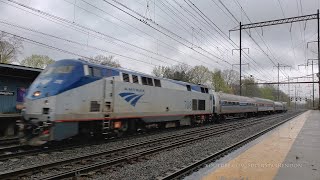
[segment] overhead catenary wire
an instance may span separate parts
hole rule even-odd
[[[105,0],[102,0],[105,2],[135,19],[141,22],[155,30],[166,36],[184,46],[203,56],[212,61],[218,64],[219,64],[219,62],[202,53],[194,48],[190,46],[192,43],[189,41],[176,34],[164,27],[156,23],[151,20],[149,20],[145,17],[139,13],[131,9],[125,5],[115,0],[111,0],[122,7],[126,9],[127,10],[125,10],[110,2]],[[223,59],[207,51],[202,48],[197,46],[197,49],[204,51],[214,57],[224,62],[229,63]],[[150,24],[149,22],[150,22],[161,28],[161,29],[166,31],[170,33],[172,35],[169,35],[166,33],[158,29]],[[141,17],[139,18],[129,12],[131,12],[132,12],[139,16]],[[173,38],[176,37],[178,38]],[[181,42],[184,41],[186,42]]]
[[[174,50],[178,53],[191,57],[193,59],[202,62],[199,59],[191,55],[186,54],[180,50],[173,46],[165,42],[158,38],[156,38],[144,31],[143,31],[136,27],[115,16],[114,16],[103,9],[100,8],[84,0],[81,0],[81,1],[90,6],[106,14],[111,17],[116,19],[128,25],[132,28],[139,31],[140,32],[155,40],[154,42],[163,44],[164,46],[162,47],[168,47],[173,50]],[[103,19],[103,20],[107,20],[106,19],[100,16],[99,16],[95,13],[91,11],[85,10],[87,12],[95,15]],[[171,59],[173,59],[165,56],[157,52],[156,54],[164,58]],[[83,9],[83,10],[85,9],[77,5],[77,7]],[[132,33],[133,32],[129,30],[129,32],[130,32]],[[73,3],[68,2],[68,3],[73,4]]]
[[[113,37],[100,32],[90,28],[84,26],[76,23],[71,22],[65,19],[39,10],[23,4],[17,2],[12,0],[6,0],[8,1],[25,8],[34,12],[39,13],[43,15],[48,16],[48,17],[58,21],[61,23],[67,24],[74,27],[75,26],[81,30],[84,31],[84,30],[90,31],[99,35],[104,36],[113,40],[119,41],[119,42],[133,46],[138,48],[142,49],[144,48],[137,47],[137,46],[119,39]],[[198,60],[205,64],[212,66],[211,64],[202,60]],[[86,31],[83,33],[87,34],[87,32]],[[93,36],[93,34],[89,34],[92,36]],[[210,58],[207,56],[206,56],[206,57]],[[2,0],[1,2],[3,2]]]

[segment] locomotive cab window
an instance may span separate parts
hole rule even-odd
[[[187,89],[187,91],[191,91],[191,86],[190,85],[186,85]]]
[[[151,78],[147,78],[148,84],[149,86],[153,86],[153,79]]]
[[[102,76],[101,69],[100,68],[88,67],[88,75],[90,76],[97,77],[101,77]]]
[[[145,85],[153,86],[153,79],[152,78],[142,77],[141,76],[142,82],[142,84]]]
[[[205,88],[201,87],[201,92],[204,93],[205,93]]]
[[[154,79],[154,83],[156,87],[161,87],[161,81],[158,79]]]
[[[133,84],[134,83],[140,84],[139,83],[139,81],[138,76],[134,75],[132,75]]]
[[[92,67],[88,67],[88,74],[89,76],[93,76],[93,68]]]
[[[148,85],[148,82],[146,77],[141,77],[142,81],[143,86],[144,85]]]
[[[93,68],[93,76],[96,77],[102,77],[101,69],[99,68]]]
[[[130,82],[129,76],[130,75],[126,73],[122,73],[123,78],[123,82]]]
[[[209,94],[207,93],[209,93],[208,88],[205,88],[205,93]]]

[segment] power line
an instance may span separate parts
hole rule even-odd
[[[77,26],[75,27],[82,29],[80,30],[85,30],[93,32],[99,35],[105,36],[109,38],[134,47],[138,48],[142,50],[146,50],[144,49],[142,48],[132,44],[119,39],[113,37],[100,32],[90,28],[84,26],[76,23],[71,22],[63,18],[50,14],[45,12],[28,6],[14,1],[12,0],[6,0],[20,6],[24,7],[25,8],[49,17],[63,23],[68,24],[72,26]],[[198,60],[200,61],[211,66],[209,63],[205,62],[206,61]],[[152,51],[147,50],[148,52],[152,53]],[[205,56],[209,58],[208,56],[204,55]],[[198,52],[201,54],[203,53]],[[171,57],[170,59],[172,59]]]
[[[178,53],[191,57],[196,60],[202,62],[202,61],[195,57],[194,57],[191,55],[186,54],[180,50],[175,47],[174,47],[171,45],[166,43],[160,39],[156,38],[149,34],[144,31],[141,30],[126,22],[115,16],[114,16],[106,11],[94,5],[83,0],[81,0],[81,1],[94,8],[116,19],[126,24],[142,33],[156,40],[156,43],[160,42],[161,43],[165,45],[171,49],[173,49],[177,51]],[[106,19],[90,11],[86,10],[88,12],[104,19],[105,21]],[[158,53],[155,53],[158,55],[167,59],[173,59],[162,55]],[[129,30],[129,32],[133,32],[131,31]],[[77,6],[80,8],[82,7]],[[70,3],[69,1],[68,3]],[[73,4],[72,2],[71,4]]]
[[[105,0],[102,0],[105,2],[109,4],[119,10],[130,16],[139,21],[150,27],[173,40],[186,47],[211,60],[218,64],[219,64],[219,62],[198,51],[184,43],[169,35],[156,28],[147,22],[146,18],[143,17],[143,15],[142,15],[122,4],[117,1],[113,0],[114,2],[118,3],[130,11],[140,14],[138,15],[144,18],[142,19],[140,19],[132,14],[111,3]],[[223,58],[218,57],[207,51],[206,51],[200,47],[196,47],[208,53],[216,58],[225,62],[228,62],[222,59]],[[148,21],[151,22],[163,29],[170,32],[171,34],[175,34],[167,29],[152,21]],[[180,36],[178,35],[174,35],[181,39],[185,41],[190,44],[191,44],[190,41],[186,40]],[[202,62],[205,63],[207,62]]]
[[[227,7],[221,0],[219,0],[220,4],[224,5],[223,6],[232,17],[236,22],[237,23],[239,23],[240,22]],[[253,62],[255,63],[253,64],[256,68],[260,68],[262,70],[261,72],[265,70],[260,67],[262,66],[257,66],[258,64],[254,59],[249,56],[250,55],[244,54],[247,56],[245,56],[247,60],[248,58]],[[247,32],[246,33],[250,36],[248,37],[252,38],[250,34]],[[217,5],[218,4],[213,1],[214,2],[217,6],[218,7],[221,9],[218,5]],[[242,8],[241,5],[240,7]],[[256,70],[255,68],[254,70]]]
[[[17,37],[27,42],[31,42],[31,43],[45,47],[51,49],[59,51],[65,53],[73,55],[82,57],[83,58],[93,60],[91,57],[89,57],[82,55],[66,50],[49,45],[41,42],[37,41],[15,34],[0,30],[4,33],[12,36]],[[151,64],[153,68],[155,65],[145,61],[137,59],[127,56],[112,52],[100,49],[102,51],[104,51],[115,55],[129,59],[143,63],[144,63],[150,66]],[[82,44],[69,40],[64,39],[66,40],[64,41],[70,41],[68,42],[81,45],[85,45],[86,44]],[[62,38],[61,40],[63,40]]]
[[[104,49],[99,48],[95,46],[91,46],[87,44],[82,43],[67,39],[56,36],[42,32],[29,28],[21,26],[11,23],[0,20],[0,23],[4,24],[21,29],[36,33],[53,38],[57,39],[74,44],[76,44],[83,47],[88,47],[97,50],[102,51],[106,53],[110,53],[118,56],[128,58],[128,56],[120,55],[122,54],[112,52]],[[144,54],[137,52],[135,52],[141,55],[143,55],[149,58],[154,59],[158,61],[163,62],[169,65],[171,64],[166,63],[166,62],[159,59],[153,58],[155,57],[148,56]]]

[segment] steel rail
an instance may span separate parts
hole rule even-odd
[[[98,169],[102,167],[128,161],[128,160],[143,156],[161,151],[165,149],[169,149],[178,146],[191,142],[204,139],[205,138],[221,134],[240,128],[264,122],[276,118],[280,118],[276,116],[272,118],[267,118],[263,121],[256,121],[252,123],[247,123],[245,126],[241,124],[230,126],[233,128],[222,128],[222,130],[214,132],[210,131],[201,132],[196,135],[193,134],[189,135],[191,137],[184,137],[175,142],[171,142],[174,135],[172,135],[170,139],[167,135],[167,137],[162,137],[163,140],[171,140],[166,144],[149,148],[143,151],[126,155],[118,156],[114,158],[93,164],[91,164],[85,167],[79,168],[51,176],[47,177],[41,177],[41,179],[58,179],[62,178],[75,176],[80,173],[84,173],[90,171],[94,169]],[[82,160],[87,159],[93,158],[105,155],[109,155],[113,153],[126,150],[140,146],[147,145],[151,143],[159,143],[159,139],[153,139],[148,141],[142,142],[124,147],[116,148],[100,152],[87,155],[79,156],[75,158],[68,159],[42,165],[39,165],[27,168],[4,172],[0,174],[0,178],[15,177],[18,175],[29,174],[34,171],[38,172],[42,169],[50,168],[63,165],[65,164],[78,162]],[[181,137],[181,135],[175,137]]]
[[[88,146],[93,145],[97,145],[105,143],[108,143],[105,141],[103,141],[99,143],[83,144],[68,145],[62,146],[58,146],[58,148],[52,147],[47,148],[47,147],[34,148],[26,146],[18,146],[20,145],[10,147],[0,148],[0,152],[2,151],[6,152],[10,152],[10,154],[0,154],[0,161],[3,161],[14,158],[19,158],[27,155],[29,156],[36,155],[40,153],[50,153],[54,152],[59,151],[74,149]],[[213,126],[206,127],[209,128],[218,128],[223,126],[224,127],[230,123],[225,123],[223,124],[218,124],[217,126],[211,127]],[[264,118],[268,118],[268,117],[264,116],[264,117],[250,119],[246,120],[249,121],[263,120]],[[192,132],[198,131],[198,129],[193,129],[195,130],[191,130],[181,135],[181,136],[186,135]],[[233,122],[233,124],[238,123],[244,123],[241,121],[235,121],[237,122]],[[269,118],[274,117],[279,117],[277,116],[273,116]]]
[[[272,126],[253,135],[241,141],[229,146],[228,147],[200,160],[190,165],[180,169],[177,171],[168,175],[165,177],[159,179],[165,180],[178,179],[183,177],[198,169],[204,165],[208,163],[210,163],[219,158],[240,147],[255,139],[268,132],[277,127],[294,118],[304,113],[305,112],[302,112],[298,114],[291,117]]]

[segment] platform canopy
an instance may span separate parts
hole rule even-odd
[[[6,64],[0,63],[0,76],[4,76],[14,78],[31,79],[35,79],[43,69],[29,67],[17,65],[11,64]]]

